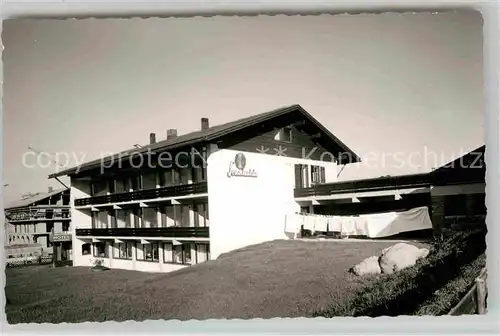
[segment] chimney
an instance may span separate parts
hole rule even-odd
[[[207,118],[201,118],[201,130],[205,130],[209,128],[209,119]]]
[[[167,140],[173,139],[173,138],[177,137],[177,129],[168,129],[167,132]]]
[[[156,143],[156,134],[154,133],[150,133],[150,144],[152,144]]]
[[[53,191],[53,187],[51,185],[50,187],[49,185],[48,190],[49,193]]]

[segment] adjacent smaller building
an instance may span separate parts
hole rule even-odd
[[[486,213],[485,198],[485,173],[486,169],[484,160],[485,146],[482,146],[428,173],[384,177],[320,184],[307,188],[295,188],[295,198],[301,205],[302,212],[340,216],[360,216],[371,214],[392,212],[399,213],[422,207],[427,207],[433,225],[427,231],[428,235],[441,236],[445,231],[465,229],[484,226]],[[407,231],[412,232],[410,226]]]
[[[16,258],[33,257],[39,254],[45,256],[52,255],[55,249],[57,261],[71,260],[72,256],[72,241],[71,226],[70,203],[70,192],[69,188],[64,188],[55,190],[49,187],[48,192],[32,194],[19,200],[12,202],[5,207],[6,239],[5,251],[7,258]]]

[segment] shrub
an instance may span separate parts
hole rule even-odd
[[[325,311],[317,312],[315,316],[331,317],[336,316],[368,316],[373,317],[384,316],[412,315],[424,301],[431,299],[436,291],[458,276],[463,266],[470,263],[485,252],[486,247],[485,234],[484,230],[473,231],[456,233],[434,247],[427,258],[423,260],[419,260],[415,266],[407,268],[390,275],[382,275],[365,287],[345,305],[341,306],[334,305]]]
[[[434,293],[433,297],[422,303],[412,315],[442,315],[446,314],[455,306],[459,303],[462,298],[473,286],[477,277],[486,264],[486,255],[482,253],[477,259],[470,263],[460,268],[460,275],[448,283],[436,292]]]

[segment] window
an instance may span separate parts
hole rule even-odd
[[[444,208],[444,216],[457,216],[466,215],[467,195],[463,194],[459,194],[461,195],[449,195],[445,197]]]
[[[68,195],[64,195],[62,196],[63,200],[63,205],[70,205],[70,196]]]
[[[62,225],[62,231],[69,231],[70,225],[71,224],[67,222],[63,222]],[[35,227],[35,233],[36,231],[36,225]]]
[[[175,222],[174,226],[182,226],[182,206],[180,205],[175,205],[173,206],[174,212],[174,220]]]
[[[120,210],[116,210],[115,214],[116,218],[116,227],[119,228],[130,228],[131,226],[131,222],[130,211],[128,210],[122,209]]]
[[[94,257],[107,258],[109,257],[108,250],[106,244],[107,243],[101,242],[97,243],[94,243],[94,253],[93,255]]]
[[[181,178],[180,169],[178,168],[173,168],[172,170],[173,180],[172,185],[180,185],[181,183]]]
[[[173,205],[169,205],[164,207],[162,217],[162,226],[165,227],[175,226],[174,206]]]
[[[136,208],[132,210],[133,214],[133,223],[132,227],[136,228],[140,228],[141,227],[142,209],[140,208]]]
[[[118,193],[129,192],[130,190],[129,182],[128,178],[119,178],[121,179],[117,179],[115,183],[116,185],[116,192]]]
[[[161,174],[160,172],[160,185],[164,187],[168,187],[173,185],[173,169],[169,168],[171,169],[164,170]]]
[[[191,207],[188,205],[183,205],[182,208],[181,222],[180,226],[185,227],[190,227],[190,213]]]
[[[191,251],[191,243],[186,243],[179,245],[174,245],[171,243],[164,243],[164,259],[165,263],[184,264],[192,264]]]
[[[159,256],[158,252],[159,244],[157,243],[152,243],[148,244],[138,244],[139,248],[136,249],[136,254],[137,260],[141,261],[145,261],[158,262],[159,260]]]
[[[117,226],[116,210],[111,210],[107,213],[109,214],[110,222],[110,228],[116,228]]]
[[[131,189],[135,191],[140,190],[142,190],[142,176],[140,175],[136,175],[138,176],[133,176],[131,179]]]
[[[325,183],[325,168],[320,166],[311,166],[311,183],[314,184]]]
[[[181,168],[179,172],[180,176],[180,183],[183,184],[188,184],[190,179],[191,171],[191,169],[187,168]]]
[[[119,259],[132,260],[132,243],[128,242],[126,243],[120,243],[114,245],[117,247],[112,250],[114,251],[113,256],[114,258]]]
[[[94,220],[94,228],[108,228],[109,219],[109,215],[108,211],[100,211],[96,212],[93,212]]]
[[[206,261],[210,259],[210,251],[209,244],[195,244],[196,254],[196,263],[201,263]]]
[[[96,196],[105,195],[107,194],[108,185],[107,187],[107,181],[95,181],[92,183],[91,192],[92,196]]]
[[[142,186],[144,190],[153,189],[157,188],[156,187],[156,182],[157,184],[156,178],[157,174],[156,171],[152,171],[142,175],[142,180],[143,184]]]
[[[97,228],[98,222],[98,216],[97,212],[92,211],[91,214],[91,224],[92,228]]]
[[[142,211],[142,226],[140,227],[147,228],[156,228],[158,223],[157,216],[157,209],[155,208],[143,208]]]
[[[204,163],[202,162],[203,163],[199,163],[192,168],[192,175],[193,183],[197,183],[206,181],[206,167],[204,167]]]
[[[81,248],[81,254],[84,255],[90,255],[91,253],[91,244],[87,243],[85,244],[83,244]]]
[[[204,227],[209,226],[208,223],[208,204],[204,203],[198,203],[200,204],[196,204],[196,210],[194,218],[194,226],[197,227]]]
[[[108,189],[110,194],[114,194],[116,191],[116,181],[113,179],[112,179],[108,181]]]
[[[292,143],[292,128],[290,127],[285,127],[281,129],[277,135],[277,140],[290,143],[291,141]]]

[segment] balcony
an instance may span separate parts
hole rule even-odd
[[[76,236],[86,237],[84,236],[105,237],[167,237],[190,238],[209,238],[209,227],[164,227],[162,228],[122,228],[100,229],[76,229]]]
[[[35,209],[29,209],[27,210],[6,212],[6,217],[9,222],[31,222],[36,221],[40,222],[51,221],[64,221],[71,220],[71,215],[69,209],[61,212],[52,212],[43,210]]]
[[[365,192],[387,190],[409,188],[428,187],[430,184],[430,176],[427,174],[414,174],[416,175],[393,176],[383,177],[371,179],[359,180],[333,183],[319,184],[309,188],[298,188],[294,190],[294,197],[327,196],[334,194],[357,192]]]
[[[95,205],[113,203],[135,201],[140,201],[159,198],[174,197],[185,196],[185,195],[205,193],[208,191],[206,182],[199,183],[189,184],[167,187],[153,189],[133,191],[134,192],[117,193],[109,195],[97,196],[78,199],[75,200],[75,206],[80,206]]]

